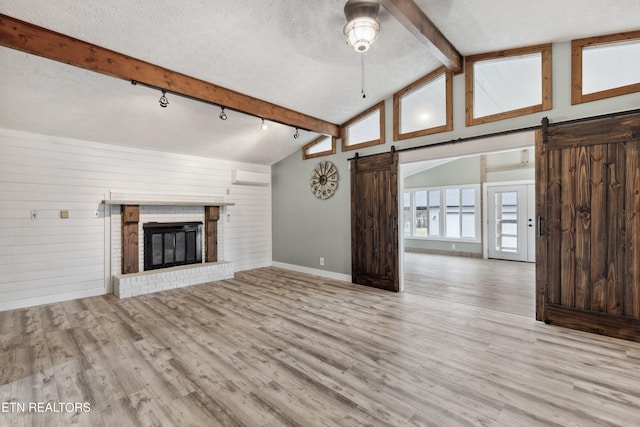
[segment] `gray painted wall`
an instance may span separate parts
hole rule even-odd
[[[350,224],[350,185],[347,155],[340,153],[334,156],[303,161],[300,153],[296,153],[272,166],[272,196],[273,212],[276,216],[272,217],[273,231],[272,237],[273,245],[273,260],[280,262],[346,274],[350,274],[351,269]],[[338,167],[338,190],[331,198],[324,200],[317,199],[310,190],[309,182],[313,168],[319,161],[330,160]],[[319,262],[320,257],[324,257],[325,265],[321,266]]]
[[[480,156],[469,156],[471,157],[460,158],[419,173],[406,177],[404,181],[404,189],[431,187],[429,186],[448,186],[455,185],[476,184],[480,183]]]
[[[339,148],[338,153],[331,156],[303,161],[299,151],[272,166],[273,261],[320,269],[318,258],[324,255],[326,262],[323,268],[329,271],[345,274],[351,274],[350,227],[350,184],[347,158],[353,157],[354,152],[341,153]],[[386,117],[386,144],[359,150],[360,155],[389,151],[392,144],[399,149],[430,144],[462,138],[539,125],[542,118],[546,116],[553,122],[634,109],[640,105],[640,93],[572,106],[570,99],[571,77],[571,50],[569,42],[553,44],[553,109],[545,112],[469,127],[465,127],[465,84],[464,75],[455,76],[453,83],[454,131],[401,141],[393,141],[392,96],[385,101]],[[324,201],[318,200],[310,193],[308,182],[313,166],[321,160],[329,160],[335,163],[340,173],[340,183],[337,193],[330,199]],[[362,111],[376,103],[373,99],[370,104],[363,105]]]

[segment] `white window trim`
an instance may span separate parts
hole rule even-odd
[[[414,240],[444,241],[474,243],[482,243],[481,222],[482,211],[481,200],[481,193],[482,189],[480,184],[469,184],[467,185],[455,185],[439,186],[404,189],[402,195],[402,212],[404,220],[404,193],[410,192],[411,196],[410,198],[411,214],[411,236],[404,236],[404,224],[402,228],[403,239]],[[446,189],[454,189],[474,189],[475,199],[474,201],[475,205],[475,238],[461,237],[457,238],[443,236],[446,232],[446,213],[444,216],[442,209],[446,207],[445,200]],[[440,191],[440,197],[441,201],[440,208],[440,213],[441,217],[439,223],[440,228],[439,232],[440,236],[415,236],[416,209],[415,208],[415,191]]]

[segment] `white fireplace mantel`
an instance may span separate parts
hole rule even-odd
[[[109,199],[101,201],[106,205],[130,205],[163,206],[233,206],[236,204],[232,202],[225,202],[217,200],[212,200],[208,201],[204,200],[196,200],[192,201],[186,200],[176,200],[172,201],[166,200],[114,200]]]

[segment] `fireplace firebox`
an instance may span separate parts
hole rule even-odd
[[[144,234],[144,270],[151,270],[182,265],[194,264],[202,262],[202,222],[181,222],[165,223],[152,222],[143,224]]]

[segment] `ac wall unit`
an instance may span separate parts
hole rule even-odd
[[[265,173],[245,171],[239,170],[232,170],[232,184],[241,185],[266,186],[268,186],[270,182],[270,174]]]

